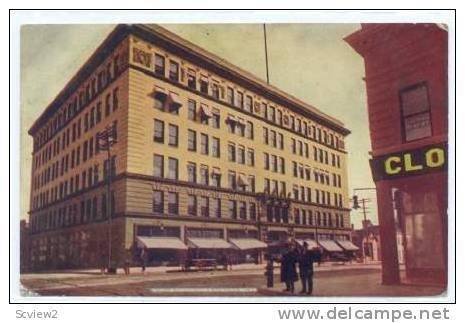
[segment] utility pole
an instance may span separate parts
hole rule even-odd
[[[362,204],[362,208],[364,220],[363,221],[363,237],[362,241],[366,241],[362,244],[362,248],[364,263],[366,263],[366,257],[365,246],[365,242],[368,242],[368,238],[367,225],[366,220],[367,222],[367,212],[365,202],[366,202],[370,201],[367,199],[363,199],[361,200]]]
[[[107,269],[107,273],[113,273],[114,268],[112,268],[112,212],[111,185],[112,176],[113,170],[113,166],[111,160],[111,148],[116,142],[116,126],[114,123],[113,125],[109,125],[102,131],[97,134],[97,144],[100,150],[107,150],[107,159],[106,161],[107,165],[106,169],[107,197],[107,206],[106,210],[108,222],[108,229],[107,233],[108,237],[108,250]]]

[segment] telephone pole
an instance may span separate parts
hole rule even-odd
[[[107,273],[116,273],[116,268],[112,268],[112,218],[113,208],[111,194],[111,186],[112,176],[115,165],[113,165],[111,155],[111,146],[117,143],[116,124],[111,124],[113,125],[108,125],[105,129],[97,134],[97,144],[100,150],[107,151],[106,167],[104,165],[104,170],[106,169],[107,197],[107,201],[106,214],[108,222],[108,232],[107,230],[108,246]]]

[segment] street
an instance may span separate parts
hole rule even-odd
[[[263,265],[238,265],[230,271],[219,270],[215,271],[187,272],[164,268],[149,268],[144,275],[139,268],[131,268],[131,274],[103,275],[95,270],[75,272],[44,273],[22,274],[21,279],[22,285],[28,289],[45,296],[293,296],[288,293],[282,292],[283,285],[279,280],[279,268],[274,269],[274,288],[267,288]],[[381,284],[381,273],[379,265],[348,264],[344,265],[324,264],[315,268],[313,296],[427,296],[437,295],[442,292],[439,287],[431,286],[414,286],[410,285],[388,286]],[[300,290],[300,282],[296,282],[296,296]]]

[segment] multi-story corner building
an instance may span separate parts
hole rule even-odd
[[[153,262],[177,259],[187,251],[199,257],[210,257],[215,249],[261,249],[264,244],[287,239],[313,239],[329,250],[340,248],[332,240],[349,240],[351,229],[348,206],[347,165],[344,138],[350,133],[338,120],[266,83],[247,72],[157,26],[151,25],[118,25],[31,127],[29,133],[34,139],[30,220],[31,224],[32,262],[36,268],[75,267],[99,266],[105,263],[109,243],[108,228],[111,222],[111,244],[113,261],[120,262],[136,254],[136,248],[146,247]],[[111,147],[111,161],[97,143],[97,134],[109,125],[116,125],[117,143]],[[108,174],[112,174],[109,199],[107,187]]]
[[[384,284],[413,283],[447,286],[448,256],[448,192],[448,53],[448,32],[444,26],[435,24],[362,24],[362,28],[344,39],[365,59],[367,102],[372,147],[370,164],[376,186],[380,229],[382,261],[382,280]],[[402,234],[402,253],[405,260],[405,276],[401,275],[397,238],[399,230]]]

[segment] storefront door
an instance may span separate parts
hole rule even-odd
[[[419,280],[426,282],[431,282],[440,283],[444,281],[445,273],[445,264],[443,238],[443,224],[442,215],[439,210],[437,200],[437,195],[433,192],[416,192],[412,194],[403,193],[404,228],[403,232],[405,236],[405,255],[407,279],[412,281]]]

